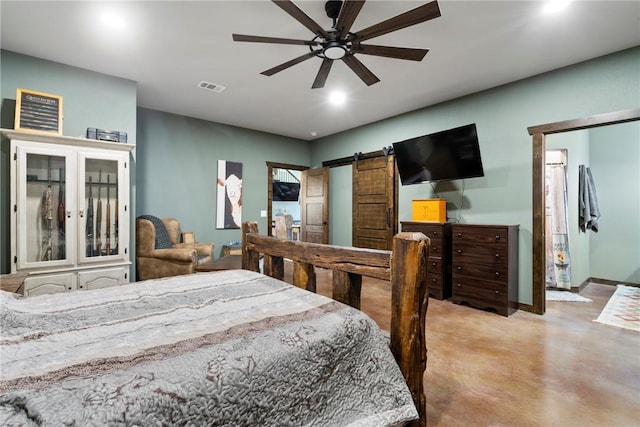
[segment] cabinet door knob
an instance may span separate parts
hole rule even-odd
[[[66,213],[67,218],[71,218],[71,211],[69,210],[67,210]]]
[[[84,216],[84,211],[82,210],[80,210],[79,213],[80,218],[83,218]]]

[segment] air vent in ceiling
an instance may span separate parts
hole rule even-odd
[[[209,82],[205,81],[201,81],[198,85],[198,87],[215,92],[219,93],[226,89],[226,87]]]

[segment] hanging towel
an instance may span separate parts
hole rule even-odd
[[[598,203],[595,184],[594,183],[590,168],[584,165],[579,165],[579,224],[581,231],[585,232],[589,229],[594,232],[598,232],[598,226],[597,222],[601,215]]]

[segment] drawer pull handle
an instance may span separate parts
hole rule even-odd
[[[432,233],[435,237],[436,235],[437,237],[438,233],[437,231],[433,231]]]
[[[457,235],[458,237],[462,237],[462,233],[458,232]]]
[[[462,286],[459,282],[457,285],[457,287],[461,287]]]
[[[496,259],[497,258],[500,258],[500,254],[495,254]]]
[[[438,248],[434,246],[433,245],[432,250],[433,252],[437,252],[438,250]]]
[[[457,253],[461,254],[463,252],[461,251],[463,250],[459,249],[458,248]]]
[[[495,238],[496,240],[500,240],[500,235],[496,235]]]
[[[438,264],[436,262],[432,262],[432,266],[436,267],[435,266]]]
[[[458,271],[461,271],[462,269],[461,265],[460,267],[459,265],[457,268]]]
[[[501,293],[499,292],[501,291],[497,290],[496,289],[495,294],[499,295]]]
[[[436,278],[432,278],[432,282],[435,283],[436,283],[437,279],[436,281]]]
[[[496,272],[495,274],[496,276],[500,276],[500,272]]]

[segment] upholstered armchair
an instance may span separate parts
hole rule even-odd
[[[213,261],[214,243],[206,243],[196,242],[194,232],[182,232],[180,224],[176,218],[163,218],[162,220],[167,230],[173,248],[180,248],[197,249],[198,264],[204,264]]]
[[[197,263],[197,252],[195,248],[174,248],[172,244],[164,222],[155,216],[144,215],[136,218],[136,249],[137,279],[140,280],[194,273]]]

